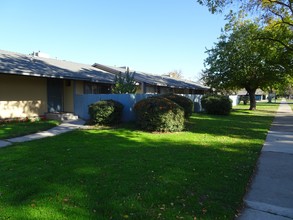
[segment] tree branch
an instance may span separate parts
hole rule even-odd
[[[280,40],[274,38],[266,37],[258,37],[255,39],[264,40],[268,40],[272,41],[277,42],[284,46],[287,50],[292,51],[293,51],[293,47],[286,44]]]
[[[289,9],[290,10],[292,15],[293,15],[292,2],[291,4],[290,0],[289,1],[289,4],[284,4],[286,3],[276,0],[270,0],[268,1],[272,4],[275,4],[283,6]]]
[[[267,9],[273,14],[278,17],[280,17],[280,19],[281,19],[283,24],[286,24],[290,26],[293,26],[293,23],[291,23],[287,21],[285,21],[285,18],[280,14],[274,11],[270,8]]]

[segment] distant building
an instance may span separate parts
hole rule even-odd
[[[256,101],[260,101],[265,100],[267,99],[268,93],[267,93],[260,89],[257,89],[255,93],[255,95]],[[247,96],[248,95],[246,90],[244,89],[242,89],[238,91],[237,90],[236,94],[241,97]]]

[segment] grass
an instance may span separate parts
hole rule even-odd
[[[292,99],[288,99],[286,100],[289,105],[293,111],[293,100]]]
[[[0,219],[96,219],[100,220],[113,219],[184,219],[188,220],[201,219],[233,219],[242,204],[242,199],[258,158],[260,151],[273,118],[273,114],[279,105],[260,103],[257,111],[244,110],[249,106],[238,106],[230,116],[214,116],[203,114],[194,114],[187,125],[187,130],[183,132],[163,134],[148,133],[134,130],[132,124],[113,129],[87,130],[79,130],[54,137],[15,145],[0,150]]]
[[[17,122],[16,121],[12,122],[1,122],[0,125],[0,140],[2,139],[6,139],[25,135],[30,134],[49,129],[58,125],[59,123],[56,121],[21,121]]]

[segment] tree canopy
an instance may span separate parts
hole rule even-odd
[[[224,89],[229,89],[233,90],[238,89],[245,88],[250,97],[250,108],[251,110],[256,108],[255,94],[256,89],[271,87],[275,84],[285,79],[291,73],[293,64],[292,54],[288,53],[288,50],[281,44],[275,41],[271,41],[263,40],[262,37],[271,34],[275,36],[281,35],[284,43],[288,43],[290,40],[286,35],[290,35],[290,31],[280,33],[280,29],[272,29],[269,25],[264,28],[253,22],[249,21],[237,20],[229,29],[220,36],[219,40],[212,49],[207,50],[208,56],[205,62],[206,69],[203,76],[204,81],[211,87],[219,90]]]
[[[277,36],[266,35],[261,38],[271,41],[275,41],[285,46],[287,50],[293,52],[293,4],[292,0],[196,0],[201,4],[207,6],[210,12],[215,13],[222,13],[226,9],[233,6],[234,11],[230,10],[230,12],[227,16],[228,20],[233,20],[233,17],[241,15],[242,16],[244,15],[257,18],[259,24],[265,26],[269,24],[273,21],[277,21],[277,25],[273,28],[283,29],[287,29],[291,31],[291,41],[286,43]],[[234,6],[238,4],[238,7]]]
[[[212,13],[221,13],[228,7],[233,5],[235,9],[235,4],[238,3],[238,10],[243,10],[247,12],[253,13],[257,13],[262,18],[267,20],[278,17],[284,21],[284,23],[287,23],[292,26],[293,23],[285,20],[289,17],[293,15],[293,5],[292,0],[197,0],[197,2],[208,7],[209,11]]]

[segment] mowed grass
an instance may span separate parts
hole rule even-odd
[[[287,102],[290,106],[293,111],[293,100],[292,99],[288,99],[290,100],[287,100]]]
[[[56,121],[18,121],[20,122],[15,121],[13,122],[0,122],[0,139],[4,139],[22,136],[25,135],[30,134],[49,129],[58,125],[59,123]]]
[[[258,158],[267,133],[278,105],[272,104],[260,103],[257,111],[244,110],[249,106],[238,106],[230,116],[214,116],[203,114],[194,114],[187,125],[187,129],[183,132],[163,134],[159,133],[150,133],[134,130],[132,125],[127,125],[114,129],[86,130],[80,130],[54,137],[20,144],[0,149],[0,219],[128,219],[233,219],[242,205],[242,199]]]

